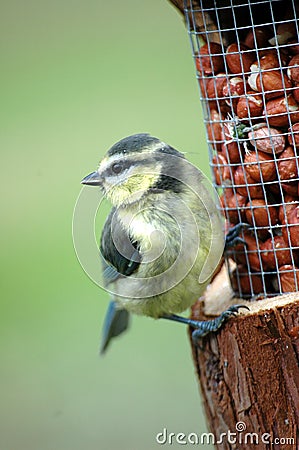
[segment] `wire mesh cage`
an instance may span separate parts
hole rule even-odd
[[[238,296],[246,298],[266,297],[299,290],[299,162],[297,154],[299,146],[299,83],[298,0],[262,0],[258,1],[230,0],[184,0],[184,11],[192,48],[203,108],[214,184],[221,198],[221,209],[227,220],[228,229],[239,223],[247,223],[242,235],[246,245],[241,243],[228,251],[226,257],[228,264],[230,278],[233,289]]]

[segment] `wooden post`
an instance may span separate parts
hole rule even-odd
[[[222,442],[215,446],[220,450],[237,448],[256,449],[276,448],[281,449],[292,449],[299,448],[299,297],[297,293],[249,303],[250,310],[229,321],[218,333],[207,336],[202,343],[202,349],[195,346],[191,340],[193,356],[209,428],[217,441],[223,433],[231,432],[236,434],[235,438],[242,441],[235,445],[224,437]],[[192,319],[204,320],[220,313],[229,305],[242,302],[232,298],[232,293],[224,266],[207,290],[204,297],[193,306]],[[280,440],[281,444],[272,447],[261,440],[272,442]],[[246,433],[248,441],[245,446]]]

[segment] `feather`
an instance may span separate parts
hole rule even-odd
[[[127,310],[116,308],[116,301],[110,301],[105,318],[104,322],[102,339],[101,344],[100,353],[103,354],[106,350],[110,342],[111,338],[118,336],[122,333],[128,328],[129,324],[130,315]]]

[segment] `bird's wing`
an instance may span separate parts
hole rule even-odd
[[[122,225],[117,214],[117,210],[113,208],[108,217],[104,226],[101,238],[100,250],[103,258],[103,274],[106,285],[115,280],[122,275],[129,276],[133,274],[139,267],[141,260],[141,255],[138,249],[138,243],[132,241],[132,240]]]
[[[115,281],[122,276],[131,276],[138,268],[141,261],[141,256],[138,250],[138,244],[132,241],[129,235],[123,227],[117,215],[115,207],[109,215],[104,226],[101,238],[100,248],[102,259],[102,266],[104,280],[106,286]],[[113,299],[109,305],[104,322],[100,354],[105,352],[109,344],[111,339],[123,333],[129,327],[130,316],[129,312],[123,309],[119,308]]]
[[[103,354],[106,350],[108,346],[111,339],[119,335],[127,329],[129,325],[130,315],[127,310],[121,309],[117,309],[115,301],[110,301],[107,312],[105,318],[103,329],[102,339],[100,353]]]

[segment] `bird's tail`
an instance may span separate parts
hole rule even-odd
[[[119,309],[116,305],[116,301],[110,301],[104,322],[102,338],[100,352],[102,355],[106,351],[112,338],[116,337],[125,331],[129,327],[130,316],[129,312],[123,309]]]

